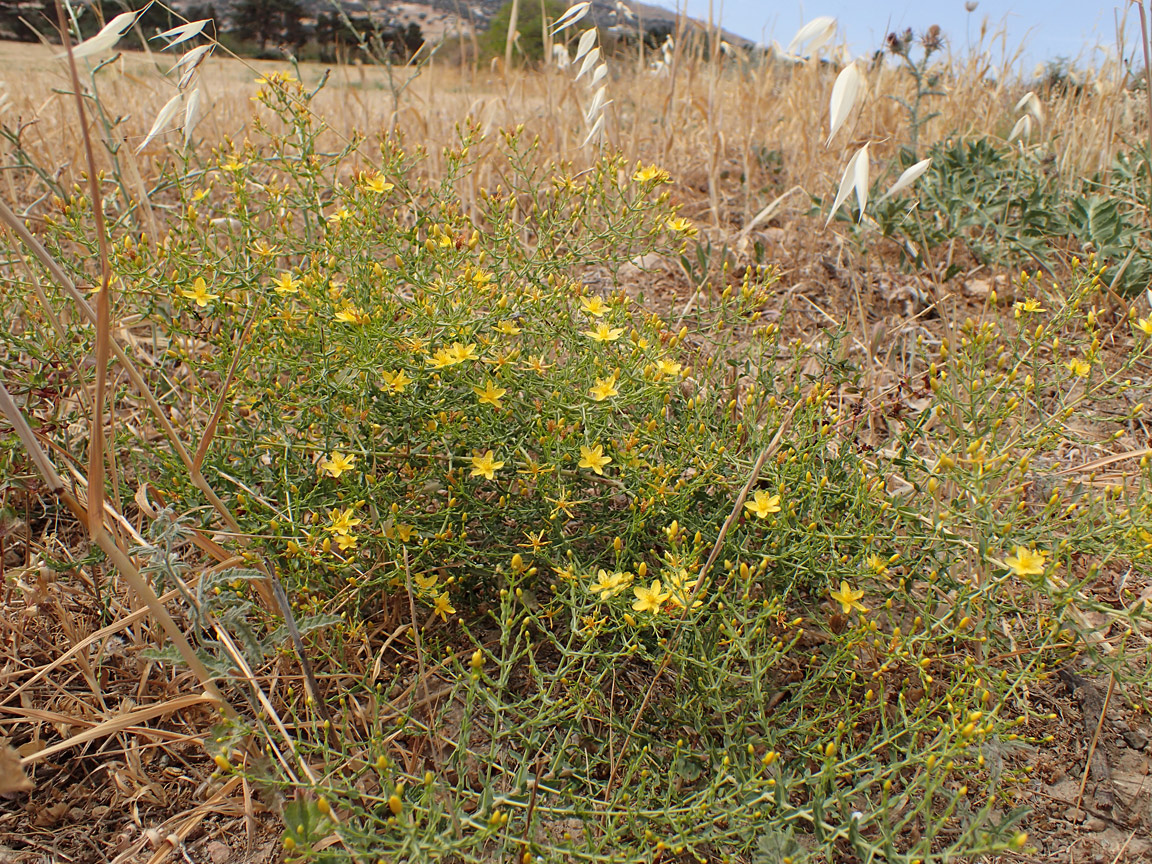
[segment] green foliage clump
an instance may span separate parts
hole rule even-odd
[[[207,493],[139,422],[117,422],[109,433],[122,481],[169,505],[138,555],[163,586],[188,582],[188,539],[232,550],[243,565],[208,571],[185,597],[199,648],[244,709],[206,739],[218,773],[245,772],[283,816],[288,860],[667,859],[793,861],[959,859],[1027,847],[1013,793],[1030,782],[1031,754],[1050,739],[1048,705],[1030,697],[1059,665],[1092,662],[1124,684],[1146,674],[1124,647],[1149,616],[1131,589],[1105,604],[1090,589],[1109,567],[1147,575],[1152,484],[1147,458],[1126,484],[1066,484],[1043,469],[1069,441],[1118,440],[1144,411],[1131,377],[1152,348],[1152,319],[1105,311],[1101,264],[1087,259],[1062,287],[1022,274],[1012,300],[991,297],[980,319],[957,320],[948,342],[898,333],[909,372],[882,395],[870,396],[842,331],[790,344],[761,315],[776,282],[772,268],[750,267],[713,286],[701,251],[701,302],[681,321],[647,307],[625,284],[634,260],[655,251],[685,259],[696,229],[670,201],[667,172],[606,154],[581,170],[552,161],[520,128],[489,138],[470,125],[444,154],[444,177],[423,179],[424,153],[395,137],[334,143],[299,81],[266,75],[247,140],[171,169],[172,218],[161,237],[142,240],[110,199],[115,300],[165,415],[185,420],[191,450],[219,408],[220,423],[205,445],[204,477],[227,503],[236,528],[216,534]],[[80,460],[70,412],[91,382],[91,329],[42,297],[47,275],[6,285],[0,345],[28,371],[16,396]],[[41,238],[78,284],[93,284],[91,203],[79,192],[55,201]],[[265,560],[287,587],[322,689],[314,695],[283,683],[295,667],[278,613],[258,594]],[[253,692],[261,664],[275,684],[276,722]],[[481,163],[501,182],[462,196]],[[1132,350],[1109,366],[1102,341],[1121,340]]]
[[[898,239],[906,253],[920,265],[925,263],[924,253],[961,239],[980,263],[1001,266],[1024,259],[1048,267],[1070,240],[1078,247],[1095,253],[1100,263],[1120,269],[1114,286],[1122,296],[1134,296],[1152,283],[1152,248],[1144,223],[1150,185],[1146,158],[1140,153],[1120,153],[1108,179],[1098,177],[1070,186],[1057,174],[1052,158],[1039,149],[1000,145],[988,138],[937,143],[929,152],[933,163],[917,182],[918,207],[910,214],[905,200],[891,199],[875,204],[875,217],[884,235]],[[942,273],[944,280],[954,277],[960,264]],[[905,151],[901,167],[910,166],[914,157]]]
[[[518,35],[515,41],[515,55],[531,65],[543,62],[545,49],[544,30],[547,24],[560,18],[566,10],[566,5],[555,0],[547,0],[543,4],[537,0],[520,0],[516,28]],[[479,37],[479,44],[482,56],[486,58],[504,57],[507,35],[511,19],[512,1],[507,0],[491,18],[487,28]]]

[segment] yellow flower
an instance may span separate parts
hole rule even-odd
[[[496,387],[490,379],[487,380],[485,388],[475,387],[471,388],[478,397],[481,404],[487,403],[498,409],[502,407],[500,400],[507,392],[505,388]]]
[[[236,172],[241,171],[245,166],[245,162],[238,160],[235,154],[230,154],[225,162],[220,165],[221,169],[228,172]]]
[[[302,282],[293,278],[290,273],[285,272],[277,279],[273,280],[273,287],[276,293],[281,296],[297,293]]]
[[[632,581],[632,573],[618,572],[609,573],[602,569],[598,571],[597,581],[588,587],[589,593],[600,594],[602,599],[609,599],[624,590]]]
[[[653,182],[658,184],[669,182],[670,177],[667,171],[653,164],[645,167],[640,167],[638,162],[638,167],[632,178],[634,182],[641,183]]]
[[[471,460],[473,465],[470,477],[482,476],[489,480],[494,480],[495,472],[504,466],[504,461],[495,461],[493,450],[489,449],[486,453],[481,456],[473,456]]]
[[[687,571],[683,568],[679,569],[670,574],[668,585],[670,591],[669,601],[678,608],[683,608],[698,582],[698,578],[689,580]],[[691,606],[695,609],[702,605],[702,600],[695,600]]]
[[[338,534],[336,537],[336,542],[341,551],[345,551],[357,548],[357,539],[355,535],[347,534]]]
[[[333,451],[331,455],[325,460],[320,463],[320,468],[325,471],[332,477],[338,479],[342,473],[352,470],[354,465],[355,455],[350,455],[346,456],[339,451]]]
[[[636,611],[658,613],[670,596],[670,592],[662,591],[661,580],[654,580],[650,587],[638,586],[633,589],[636,600],[631,607]]]
[[[1014,305],[1015,317],[1019,318],[1024,313],[1028,313],[1041,312],[1045,311],[1041,306],[1038,300],[1031,298],[1023,302],[1017,301]]]
[[[376,170],[371,176],[366,174],[361,177],[360,188],[365,191],[379,194],[383,194],[390,191],[394,188],[394,184],[387,182],[384,174]]]
[[[435,586],[438,580],[438,574],[434,572],[430,574],[417,574],[413,577],[418,587],[424,590],[430,590]]]
[[[1147,335],[1152,336],[1152,317],[1139,319],[1136,324],[1137,328]]]
[[[598,342],[609,342],[616,341],[624,332],[623,328],[611,328],[607,322],[598,322],[595,328],[583,333]]]
[[[354,306],[348,306],[334,314],[334,320],[351,324],[362,324],[367,323],[370,319],[370,314],[362,311]]]
[[[475,343],[470,343],[466,346],[459,342],[454,342],[451,348],[451,353],[455,363],[460,363],[469,360],[473,360],[477,358]]]
[[[442,347],[433,354],[425,358],[426,362],[434,368],[441,368],[461,363],[467,360],[477,359],[475,342],[464,345],[459,342],[454,342],[451,347]]]
[[[390,391],[396,393],[401,393],[412,379],[408,378],[404,370],[400,370],[394,373],[386,371],[381,371],[381,376],[385,384],[385,388]]]
[[[444,368],[453,365],[457,362],[449,349],[443,348],[439,348],[433,354],[425,356],[425,362],[434,369]]]
[[[521,328],[512,321],[504,320],[494,325],[494,329],[506,335],[513,336],[518,334],[521,332]]]
[[[262,240],[257,240],[252,247],[252,251],[259,256],[267,258],[274,257],[278,252],[277,248],[273,246],[270,246]]]
[[[584,312],[596,318],[602,317],[609,310],[609,306],[605,304],[600,296],[594,296],[590,297],[581,297],[581,306]]]
[[[695,236],[698,232],[695,226],[688,220],[681,217],[671,217],[665,222],[667,229],[675,233],[681,233],[688,237]]]
[[[869,611],[859,601],[863,596],[864,592],[861,590],[852,590],[847,581],[842,581],[839,592],[830,590],[830,596],[832,600],[840,604],[845,615],[849,614],[855,609],[864,612]]]
[[[334,226],[338,226],[342,223],[351,219],[353,215],[345,208],[341,208],[327,217],[328,223]]]
[[[448,614],[455,614],[456,610],[451,604],[447,591],[440,593],[435,599],[434,604],[433,614],[438,614],[446,623]]]
[[[655,369],[658,377],[671,376],[678,376],[683,368],[681,363],[665,360],[661,360],[656,363]]]
[[[866,560],[867,567],[874,573],[881,576],[886,575],[888,571],[888,565],[877,555],[872,553]]]
[[[770,495],[762,490],[758,490],[755,494],[753,502],[745,502],[745,508],[754,515],[761,519],[766,519],[769,514],[780,512],[780,495]]]
[[[1091,364],[1083,359],[1076,358],[1069,360],[1066,366],[1072,373],[1078,377],[1087,377],[1091,369]]]
[[[603,401],[611,397],[618,395],[618,391],[616,387],[616,377],[614,373],[606,379],[597,378],[594,386],[589,392],[592,399],[598,402]]]
[[[525,368],[538,374],[543,376],[548,369],[551,368],[550,364],[545,364],[543,355],[537,356],[530,354],[525,362]]]
[[[192,289],[181,291],[183,297],[193,300],[198,307],[206,307],[209,302],[215,299],[218,299],[219,295],[207,291],[206,283],[203,277],[197,277],[193,284]]]
[[[603,445],[597,444],[593,449],[583,445],[581,447],[581,458],[578,464],[581,468],[591,469],[598,475],[603,475],[603,467],[610,463],[613,459],[603,454]]]
[[[331,524],[326,530],[332,533],[339,534],[349,534],[354,526],[362,523],[362,520],[354,516],[351,507],[343,510],[333,509],[328,513]]]
[[[1046,553],[1018,545],[1015,549],[1015,555],[1006,558],[1005,563],[1016,576],[1039,575],[1044,574]]]

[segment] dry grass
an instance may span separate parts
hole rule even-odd
[[[797,186],[822,199],[834,188],[847,155],[867,139],[880,160],[888,159],[904,141],[905,116],[894,98],[908,96],[908,77],[886,65],[867,72],[869,96],[829,149],[815,130],[827,129],[827,95],[836,70],[817,64],[790,67],[725,57],[713,65],[684,56],[673,75],[637,74],[634,59],[609,59],[609,144],[634,159],[659,163],[673,173],[693,215],[715,230],[720,241],[744,226],[770,199],[765,192]],[[501,74],[464,68],[436,57],[425,68],[388,70],[368,64],[333,68],[308,63],[298,68],[305,84],[315,86],[331,74],[314,108],[332,127],[334,139],[392,129],[430,152],[429,173],[440,170],[437,152],[455,140],[457,125],[469,117],[489,132],[523,123],[549,156],[584,164],[581,89],[566,72]],[[1079,89],[1043,95],[1048,117],[1042,133],[1062,176],[1085,176],[1106,168],[1122,142],[1130,140],[1144,121],[1141,94],[1126,90],[1120,77],[1105,69]],[[64,177],[75,176],[83,162],[65,68],[50,47],[8,43],[2,47],[10,68],[21,68],[20,85],[4,115],[10,127],[22,129],[18,142],[37,164],[59,166]],[[943,97],[928,104],[939,116],[924,129],[921,150],[947,135],[1006,135],[1014,122],[1012,107],[1027,87],[985,58],[943,74]],[[171,66],[170,56],[126,52],[100,76],[99,98],[118,138],[133,147],[145,135],[159,109],[174,91],[158,74]],[[206,106],[197,137],[203,141],[242,140],[251,117],[252,80],[268,71],[291,71],[289,64],[214,57],[204,66],[201,81]],[[138,173],[147,181],[157,176],[168,159],[160,141],[139,157]],[[5,173],[15,201],[26,201],[36,188],[32,177],[22,191],[10,171]],[[492,185],[489,166],[479,165],[475,185]],[[805,204],[792,203],[791,212],[807,209]]]

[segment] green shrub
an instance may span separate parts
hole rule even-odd
[[[1014,305],[993,296],[982,319],[958,321],[947,343],[895,333],[910,370],[887,391],[869,390],[842,331],[791,345],[759,317],[776,281],[772,269],[752,268],[703,289],[695,314],[676,324],[631,297],[625,277],[638,255],[680,253],[696,229],[670,203],[665,172],[607,155],[582,172],[553,162],[517,129],[491,140],[466,127],[437,182],[419,180],[422,153],[393,138],[330,147],[299,82],[276,74],[263,79],[249,139],[170,171],[171,220],[159,240],[142,242],[112,216],[116,308],[166,413],[182,420],[192,448],[218,404],[223,420],[207,446],[204,474],[234,512],[241,532],[221,532],[204,493],[134,411],[111,428],[119,482],[182,515],[154,529],[139,554],[153,578],[174,584],[197,564],[190,537],[270,562],[288,587],[322,683],[318,701],[286,682],[296,671],[277,613],[259,598],[257,569],[205,570],[188,604],[199,646],[242,710],[205,739],[220,774],[243,771],[283,817],[289,860],[570,857],[599,861],[694,855],[698,860],[947,860],[1026,847],[1012,795],[1030,781],[1030,751],[1049,740],[1047,704],[1028,697],[1060,664],[1089,661],[1126,683],[1144,681],[1143,656],[1124,649],[1148,615],[1129,588],[1105,604],[1088,590],[1109,566],[1146,573],[1151,546],[1148,458],[1123,486],[1055,482],[1040,469],[1068,444],[1117,440],[1144,410],[1128,377],[1148,357],[1152,320],[1107,316],[1099,264],[1078,265],[1067,287],[1021,276]],[[62,452],[82,458],[77,394],[91,383],[91,328],[35,298],[48,273],[2,286],[4,380],[27,368],[18,398]],[[88,201],[80,194],[57,202],[42,239],[79,284],[90,284],[97,254]],[[503,179],[466,210],[455,186],[482,159]],[[255,676],[242,673],[220,634],[228,627]],[[1131,349],[1109,367],[1101,354],[1104,337]]]
[[[520,0],[516,29],[519,35],[515,43],[515,55],[530,64],[539,64],[544,59],[544,39],[545,15],[548,22],[555,22],[565,13],[567,5],[554,0]],[[487,29],[479,36],[479,44],[482,56],[486,58],[504,57],[507,36],[511,15],[512,0],[507,0],[490,19]]]

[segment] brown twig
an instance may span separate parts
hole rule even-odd
[[[1074,806],[1079,810],[1091,769],[1093,759],[1099,740],[1100,735],[1106,716],[1107,711],[1115,686],[1115,672],[1109,674],[1109,682],[1106,694],[1101,709],[1100,714],[1086,757],[1086,762],[1084,772],[1082,776]]]

